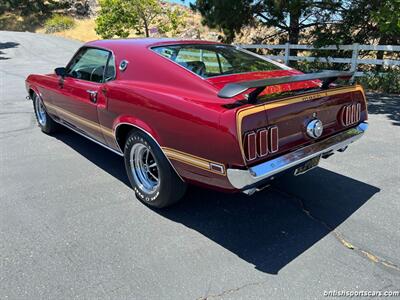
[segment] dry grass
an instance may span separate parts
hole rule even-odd
[[[78,40],[84,42],[100,39],[100,36],[97,35],[94,29],[95,27],[95,20],[93,19],[84,19],[82,20],[75,20],[76,25],[72,28],[68,30],[63,31],[54,33],[54,35],[60,36],[66,38]],[[37,32],[44,33],[46,29],[42,28],[41,28],[36,31]]]
[[[0,30],[21,31],[28,31],[32,32],[45,33],[45,29],[43,26],[46,17],[37,14],[23,17],[16,13],[7,13],[0,16]],[[95,19],[75,19],[75,26],[71,29],[55,33],[53,34],[55,35],[71,39],[73,39],[85,42],[92,40],[96,40],[101,38],[96,34],[95,29]]]
[[[28,31],[32,32],[39,28],[46,18],[46,16],[39,14],[31,15],[22,17],[18,11],[8,12],[0,15],[0,30],[19,31]]]

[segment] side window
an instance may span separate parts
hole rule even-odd
[[[103,75],[105,71],[108,59],[110,52],[104,50],[92,48],[84,48],[78,53],[70,64],[67,69],[67,73],[72,77],[80,79],[99,83],[103,82]],[[109,77],[109,71],[107,75]]]

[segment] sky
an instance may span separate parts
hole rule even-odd
[[[166,1],[174,3],[185,4],[183,5],[189,6],[189,3],[193,3],[196,1],[194,0],[183,0],[185,1],[179,0],[166,0]]]

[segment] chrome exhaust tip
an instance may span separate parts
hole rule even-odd
[[[257,193],[257,188],[250,188],[252,189],[245,190],[242,192],[248,196],[250,196],[254,194],[256,191]]]
[[[261,186],[263,187],[251,188],[247,190],[241,191],[245,194],[249,196],[250,196],[257,192],[261,191],[270,186],[270,184],[265,184],[267,185]],[[270,179],[273,180],[273,178]]]

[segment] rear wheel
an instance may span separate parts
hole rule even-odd
[[[41,98],[35,93],[33,93],[32,99],[36,118],[39,126],[44,133],[50,134],[56,131],[58,127],[58,125],[48,114],[45,109],[45,107]]]
[[[186,190],[186,185],[178,176],[175,172],[157,144],[145,134],[139,131],[132,131],[129,135],[126,142],[124,152],[125,166],[128,177],[138,199],[147,205],[158,208],[167,207],[179,201],[183,196]]]

